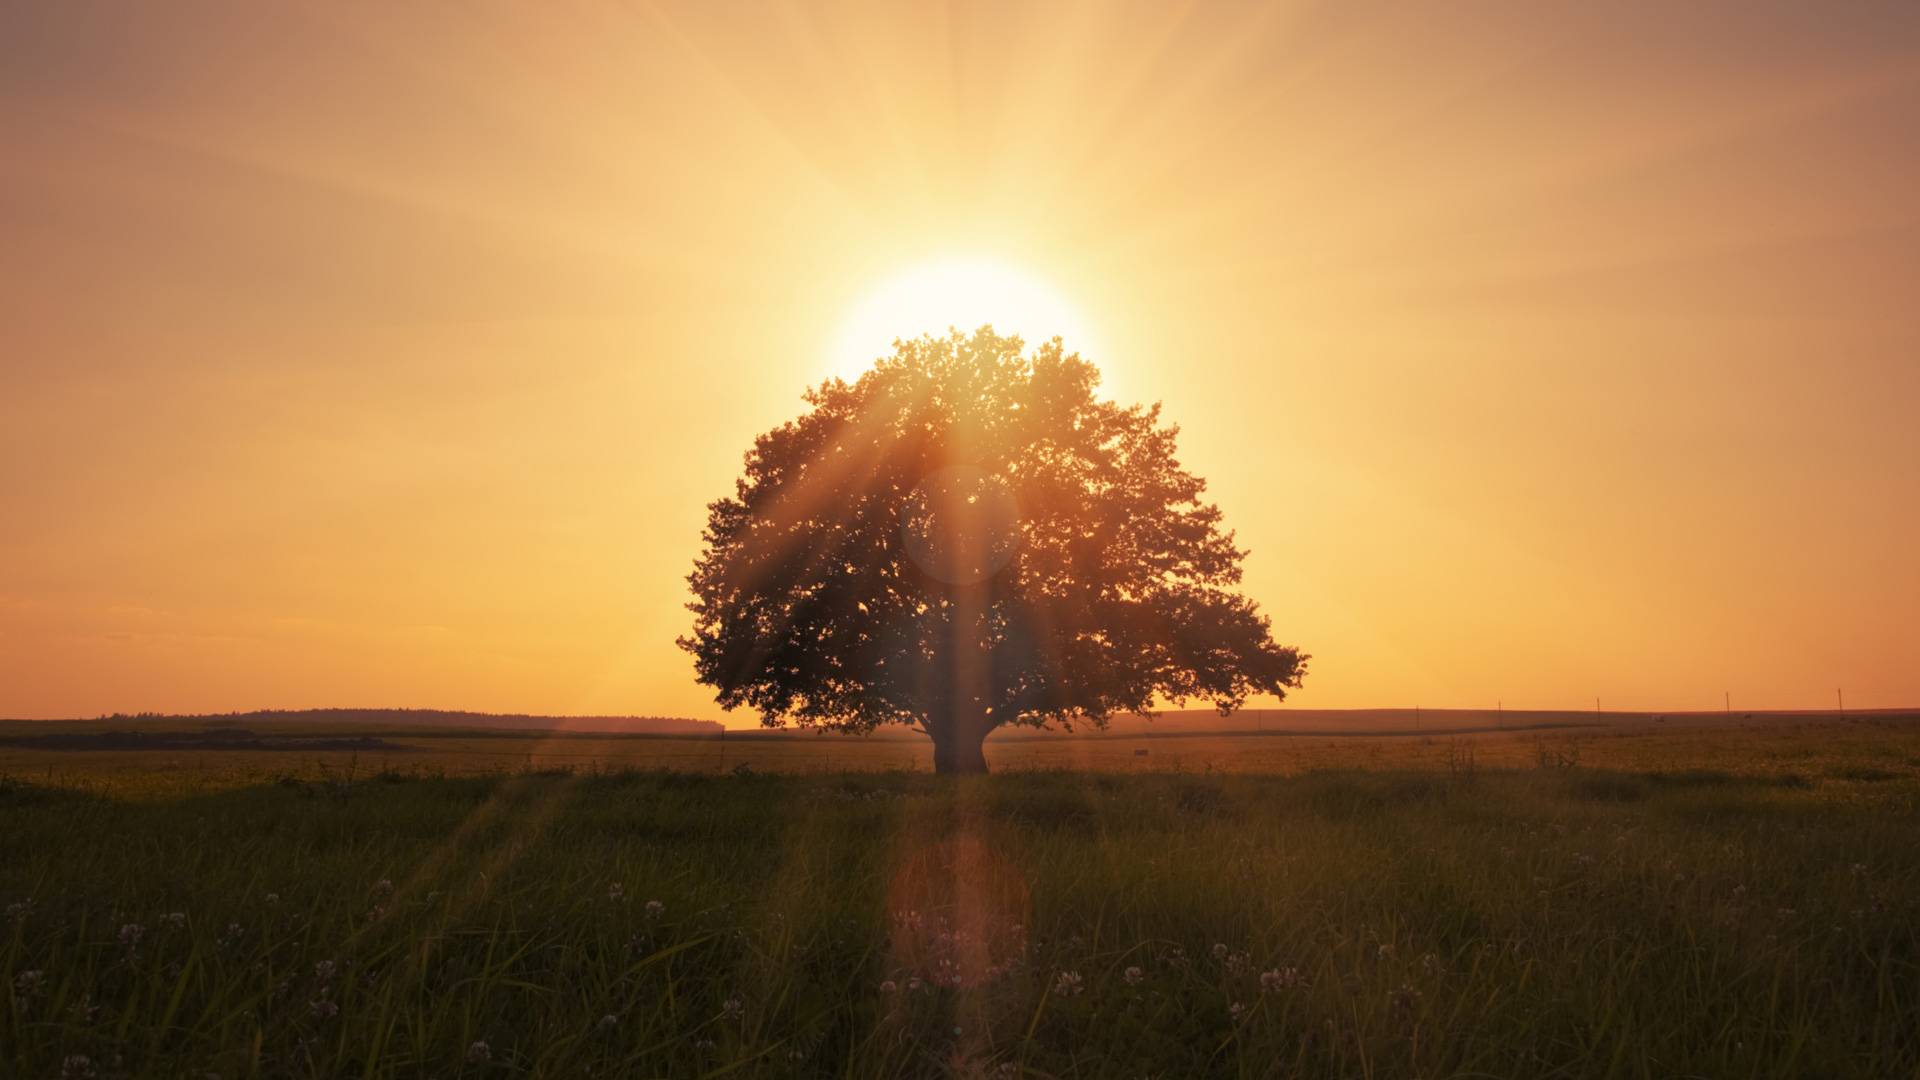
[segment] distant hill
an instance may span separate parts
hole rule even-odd
[[[291,725],[305,728],[378,727],[508,730],[696,736],[719,734],[723,727],[715,722],[686,718],[654,716],[552,716],[486,713],[428,709],[335,709],[271,710],[221,714],[173,715],[150,713],[109,715],[84,722],[97,725],[181,725],[254,727]]]
[[[1187,734],[1364,735],[1434,734],[1502,730],[1647,726],[1720,727],[1731,725],[1789,723],[1836,716],[1833,710],[1678,711],[1624,710],[1413,709],[1318,709],[1287,707],[1243,709],[1225,717],[1210,709],[1169,710],[1150,719],[1128,715],[1115,715],[1104,732],[1087,727],[1087,735],[1117,737],[1162,737]],[[1917,711],[1913,709],[1850,710],[1850,718],[1913,719]],[[1059,733],[1023,728],[1004,728],[994,733],[994,738],[1048,737]]]

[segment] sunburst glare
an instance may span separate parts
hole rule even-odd
[[[825,357],[829,373],[851,379],[890,351],[893,340],[943,333],[950,328],[970,330],[989,324],[1002,334],[1019,334],[1030,346],[1059,335],[1069,350],[1101,359],[1100,347],[1081,309],[1052,282],[1004,261],[990,257],[960,256],[932,259],[901,271],[870,288],[842,321]]]

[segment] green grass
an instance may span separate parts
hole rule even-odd
[[[1920,781],[1864,759],[1816,773],[1562,769],[1312,772],[1298,776],[1024,773],[951,782],[924,775],[711,776],[653,772],[306,779],[139,799],[11,782],[0,785],[1,970],[12,991],[0,1016],[0,1071],[19,1076],[704,1076],[1897,1076],[1920,1070]]]

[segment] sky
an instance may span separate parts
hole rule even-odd
[[[847,353],[916,267],[990,264],[1039,290],[1119,401],[1159,401],[1248,555],[1244,588],[1313,662],[1292,703],[1307,707],[1720,708],[1885,706],[1920,702],[1920,6],[1907,3],[1322,4],[200,4],[5,4],[0,25],[0,717],[343,706],[722,716],[676,646],[707,502],[728,493],[753,436],[798,415],[805,386],[860,367]]]

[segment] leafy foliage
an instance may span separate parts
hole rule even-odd
[[[904,342],[856,381],[832,380],[806,394],[811,411],[756,440],[734,495],[711,504],[703,551],[691,576],[695,629],[680,642],[725,707],[752,706],[770,727],[786,722],[857,732],[886,723],[921,724],[952,756],[941,767],[979,767],[979,741],[1000,724],[1103,723],[1116,711],[1144,712],[1158,699],[1204,699],[1229,712],[1255,693],[1279,695],[1301,683],[1306,656],[1273,642],[1267,618],[1236,591],[1242,557],[1215,506],[1202,500],[1205,484],[1175,458],[1176,427],[1161,423],[1158,407],[1123,407],[1095,397],[1098,371],[1055,339],[1027,354],[1020,339],[982,330]]]

